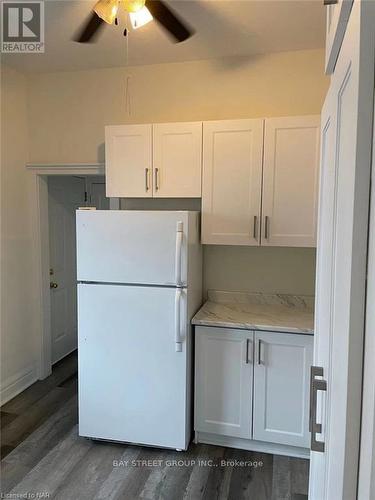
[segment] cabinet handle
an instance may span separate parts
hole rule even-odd
[[[158,191],[159,189],[159,168],[155,168],[155,190]]]
[[[148,179],[149,175],[149,169],[147,168],[145,168],[145,185],[146,193],[149,189]]]
[[[258,232],[258,216],[256,215],[254,215],[253,222],[253,237],[256,241],[258,238],[257,239]]]
[[[263,365],[265,364],[263,359],[262,356],[262,341],[259,339],[258,338],[257,345],[257,364],[259,365]]]
[[[327,391],[327,382],[322,379],[317,379],[316,377],[323,377],[323,367],[311,366],[310,379],[310,406],[309,429],[311,433],[311,450],[314,451],[323,453],[325,450],[325,443],[316,439],[316,434],[320,434],[322,431],[322,424],[316,422],[317,418],[317,391]]]
[[[253,345],[251,340],[250,339],[246,339],[246,356],[245,360],[246,364],[248,364],[252,362],[252,357]]]
[[[265,239],[268,239],[269,237],[269,216],[265,216]]]

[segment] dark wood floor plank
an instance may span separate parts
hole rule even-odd
[[[309,479],[309,460],[296,458],[294,459],[290,459],[290,465],[292,486],[292,493],[295,494],[308,495]]]
[[[244,465],[235,463],[233,467],[228,497],[229,500],[251,500],[255,498],[258,500],[270,500],[272,497],[272,483],[273,461],[273,456],[269,454],[256,453],[240,450],[231,450],[227,456],[236,461],[243,462]]]
[[[12,446],[4,444],[5,445],[1,445],[0,455],[1,459],[5,458],[10,452],[14,450],[14,446]]]
[[[120,458],[118,466],[113,466],[112,470],[105,481],[101,485],[94,497],[93,500],[115,500],[124,499],[124,490],[129,481],[129,476],[136,471],[131,462],[138,460],[142,452],[141,448],[134,446],[127,446]]]
[[[21,495],[26,493],[33,495],[41,492],[49,495],[50,498],[54,498],[56,492],[70,474],[84,458],[92,446],[92,441],[78,437],[76,425],[68,435],[55,446],[28,474],[24,477],[22,481],[11,490],[10,494]]]
[[[165,452],[162,466],[153,469],[140,495],[140,498],[147,500],[175,498],[182,499],[184,495],[191,474],[193,469],[193,465],[192,461],[196,459],[199,453],[200,447],[192,444],[187,452],[179,452],[172,450]]]
[[[183,500],[199,500],[203,498],[211,467],[216,465],[219,458],[224,456],[225,448],[208,445],[199,445],[199,453],[197,453],[195,458],[196,462],[194,466],[184,493]],[[214,463],[212,466],[208,460],[212,460]]]
[[[68,378],[68,377],[77,372],[77,353],[75,352],[65,358],[54,367],[51,375],[43,380],[39,380],[13,399],[1,407],[1,410],[6,412],[13,413],[20,415],[28,411],[32,405],[51,391],[55,387]]]
[[[123,453],[125,446],[102,442],[97,442],[93,441],[90,449],[78,465],[71,472],[58,487],[54,494],[54,499],[59,500],[73,499],[88,500],[92,499],[113,470],[113,460],[119,460]]]
[[[0,414],[1,429],[7,425],[18,416],[16,415],[18,414],[1,411]]]
[[[210,471],[208,477],[205,489],[204,490],[202,498],[205,500],[209,500],[222,499],[227,498],[229,488],[231,479],[232,469],[224,466],[220,464],[221,460],[226,458],[229,449],[223,448],[223,454],[214,466],[210,467]]]
[[[157,478],[161,475],[163,475],[165,459],[167,460],[171,452],[167,450],[155,448],[141,448],[141,452],[139,456],[139,464],[134,469],[133,473],[129,476],[127,484],[123,485],[123,489],[122,492],[125,499],[128,495],[129,498],[142,498],[142,494],[145,495],[150,486],[147,487],[146,484],[150,485],[150,476],[151,478],[151,484],[154,484],[158,488],[158,482]]]
[[[306,460],[275,456],[207,445],[191,445],[187,452],[90,441],[78,436],[77,419],[77,362],[75,354],[59,362],[48,379],[36,383],[2,408],[5,413],[3,440],[4,451],[9,454],[1,461],[2,481],[1,493],[30,494],[44,492],[56,499],[92,500],[204,500],[307,500],[309,462]],[[229,460],[262,462],[264,466],[256,468],[247,466],[230,465]],[[173,460],[189,461],[181,466],[172,464]],[[207,459],[213,460],[211,466],[207,463]]]
[[[1,487],[2,492],[8,492],[18,483],[22,480],[27,473],[37,465],[39,461],[43,459],[65,436],[77,423],[77,396],[75,395],[68,401],[53,415],[35,431],[2,460],[1,465],[2,482]]]
[[[63,388],[55,387],[43,397],[34,403],[25,414],[20,415],[2,429],[2,443],[15,447],[19,444],[60,408],[62,405],[76,393],[75,387]]]
[[[291,488],[291,466],[290,461],[294,459],[284,456],[275,455],[273,458],[273,465],[272,488],[272,500],[291,500],[292,489]]]

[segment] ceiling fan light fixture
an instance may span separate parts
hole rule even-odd
[[[125,10],[130,13],[135,13],[140,11],[144,8],[146,0],[121,0],[121,3]]]
[[[142,9],[136,12],[129,12],[129,15],[130,19],[133,29],[136,29],[144,25],[153,20],[153,17],[150,12],[146,6],[145,5]]]
[[[118,12],[119,0],[99,0],[95,5],[93,9],[96,14],[104,21],[109,24],[113,24]]]

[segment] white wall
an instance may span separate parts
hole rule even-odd
[[[30,160],[34,162],[104,162],[104,125],[112,124],[196,120],[307,114],[319,114],[329,83],[328,78],[324,76],[324,51],[311,50],[270,54],[251,58],[238,58],[199,61],[86,71],[33,75],[30,80],[29,120],[30,124]],[[225,247],[206,247],[204,283],[206,288],[222,288],[235,290],[280,291],[287,293],[314,293],[315,252],[310,249],[264,249]],[[130,91],[131,103],[130,116],[125,108],[125,84],[127,76],[131,76]],[[150,207],[161,208],[170,204],[151,201]],[[140,206],[131,202],[128,207]]]
[[[314,295],[315,289],[315,249],[307,248],[289,248],[228,246],[206,245],[204,249],[204,289],[230,290],[258,292],[270,292],[309,295]]]
[[[35,328],[34,313],[35,309],[32,270],[31,252],[32,246],[30,210],[29,206],[30,176],[25,169],[27,158],[27,124],[26,103],[27,83],[23,75],[6,67],[2,67],[1,76],[1,400],[5,400],[22,390],[36,379],[35,352]]]
[[[30,78],[29,118],[30,122],[30,162],[87,162],[104,161],[104,126],[111,124],[201,120],[249,117],[294,115],[319,113],[328,85],[328,78],[324,77],[324,54],[322,50],[311,50],[264,55],[251,58],[210,60],[120,68],[35,75]],[[127,114],[125,104],[126,78],[130,75],[131,116]]]
[[[26,162],[95,162],[104,160],[104,126],[108,124],[169,121],[220,119],[242,117],[277,116],[319,113],[328,85],[328,79],[323,76],[324,51],[314,50],[264,55],[249,59],[239,58],[97,70],[30,75],[26,77],[8,68],[3,68],[1,82],[2,123],[1,140],[1,280],[2,284],[1,309],[1,385],[3,398],[20,390],[35,378],[36,340],[36,299],[33,287],[31,263],[32,247],[29,197],[31,177],[24,168]],[[288,249],[221,247],[205,247],[204,258],[205,269],[204,282],[206,288],[218,288],[261,291],[278,291],[294,293],[313,293],[315,256],[312,249]],[[125,79],[130,75],[131,115],[125,109]]]
[[[203,258],[203,267],[204,275],[203,283],[205,295],[209,289],[238,291],[287,293],[306,295],[314,295],[315,289],[315,260],[316,252],[315,248],[259,247],[208,245],[204,245]],[[201,210],[201,201],[197,199],[158,199],[121,199],[121,209],[144,210],[173,210],[177,209],[190,210]]]

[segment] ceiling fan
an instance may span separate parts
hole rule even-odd
[[[186,40],[192,36],[194,31],[174,13],[164,1],[160,0],[99,0],[94,6],[92,12],[77,34],[74,40],[80,43],[87,43],[94,42],[105,24],[117,24],[117,19],[118,11],[120,7],[124,8],[129,14],[130,20],[133,28],[137,28],[145,24],[153,19],[161,26],[174,41],[178,43]]]

